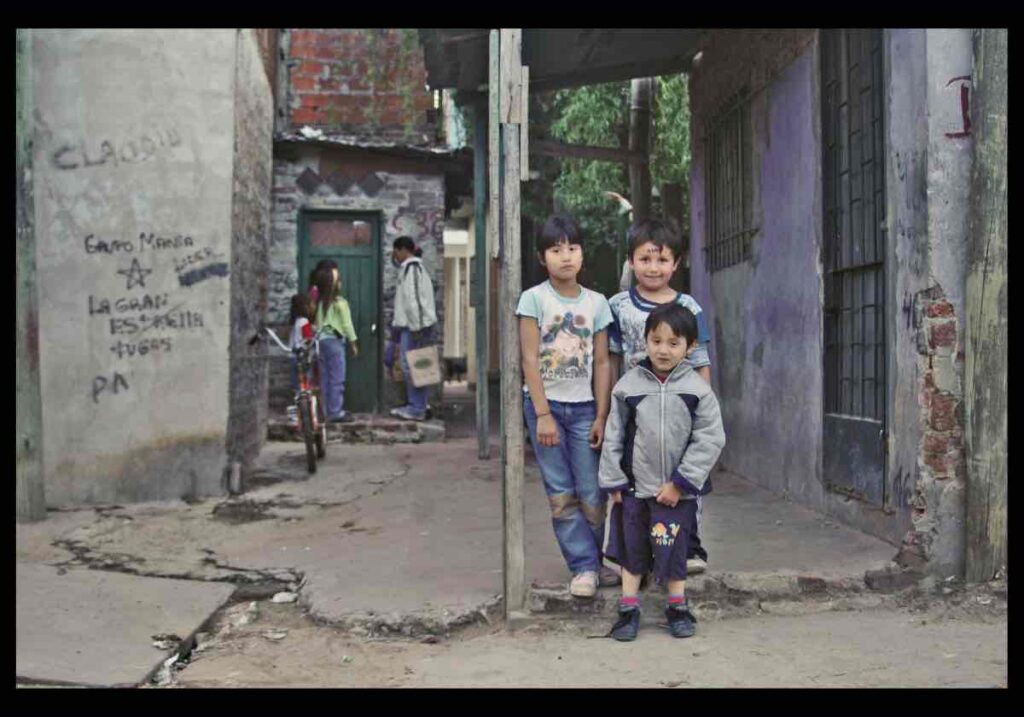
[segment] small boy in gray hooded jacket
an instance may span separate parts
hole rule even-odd
[[[689,310],[675,303],[653,309],[644,327],[648,358],[626,373],[614,386],[600,462],[599,487],[609,491],[613,501],[607,558],[621,566],[623,591],[618,619],[609,635],[620,641],[634,640],[639,626],[638,594],[642,577],[653,569],[658,582],[666,585],[669,596],[666,614],[673,637],[688,637],[695,633],[695,619],[688,609],[685,597],[687,542],[696,514],[696,496],[711,492],[710,473],[726,442],[718,402],[711,388],[683,359],[693,351],[697,342],[697,320]]]

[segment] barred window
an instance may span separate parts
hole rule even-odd
[[[712,272],[750,259],[751,236],[755,233],[752,216],[752,144],[749,105],[745,94],[741,94],[730,103],[728,108],[710,123],[707,130],[706,185],[706,209],[707,224],[704,251],[705,266]]]

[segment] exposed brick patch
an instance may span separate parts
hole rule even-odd
[[[434,135],[436,120],[427,113],[433,108],[433,94],[425,89],[427,80],[422,48],[417,41],[410,41],[403,30],[335,29],[295,29],[290,31],[290,66],[288,101],[292,126],[315,125],[329,130],[398,141],[415,139],[416,143],[429,142]]]
[[[956,341],[957,326],[955,321],[945,321],[947,322],[933,323],[930,328],[929,344],[931,348],[944,347],[951,347],[955,345]]]
[[[917,293],[915,300],[914,325],[917,331],[917,345],[921,378],[918,392],[922,431],[918,457],[918,471],[911,503],[913,527],[904,538],[901,554],[922,562],[928,561],[936,527],[934,517],[929,515],[927,491],[936,481],[963,480],[965,473],[963,442],[963,399],[958,378],[963,369],[963,353],[957,350],[959,322],[954,308],[938,285]]]

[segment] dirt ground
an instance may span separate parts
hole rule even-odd
[[[701,622],[696,636],[685,640],[673,639],[664,627],[662,615],[645,615],[638,641],[622,644],[609,639],[587,639],[608,631],[607,620],[548,618],[511,632],[498,625],[472,627],[446,639],[359,638],[313,623],[295,604],[238,603],[222,613],[168,688],[225,687],[923,687],[1007,687],[1007,621],[1005,605],[975,595],[957,603],[907,600],[890,608],[793,616],[763,615]]]

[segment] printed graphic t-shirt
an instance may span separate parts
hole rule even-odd
[[[622,374],[633,368],[646,357],[646,340],[644,334],[646,322],[650,312],[660,305],[644,299],[634,287],[614,295],[609,301],[613,321],[609,329],[609,352],[622,355]],[[707,349],[710,337],[701,307],[691,296],[680,292],[674,301],[695,314],[698,330],[697,345],[690,357],[684,360],[694,369],[711,365]]]
[[[516,315],[535,318],[540,330],[539,363],[546,399],[562,402],[576,403],[594,400],[592,385],[594,344],[594,334],[607,329],[612,320],[608,302],[603,295],[582,287],[577,298],[566,298],[557,293],[548,280],[523,292],[516,311]]]

